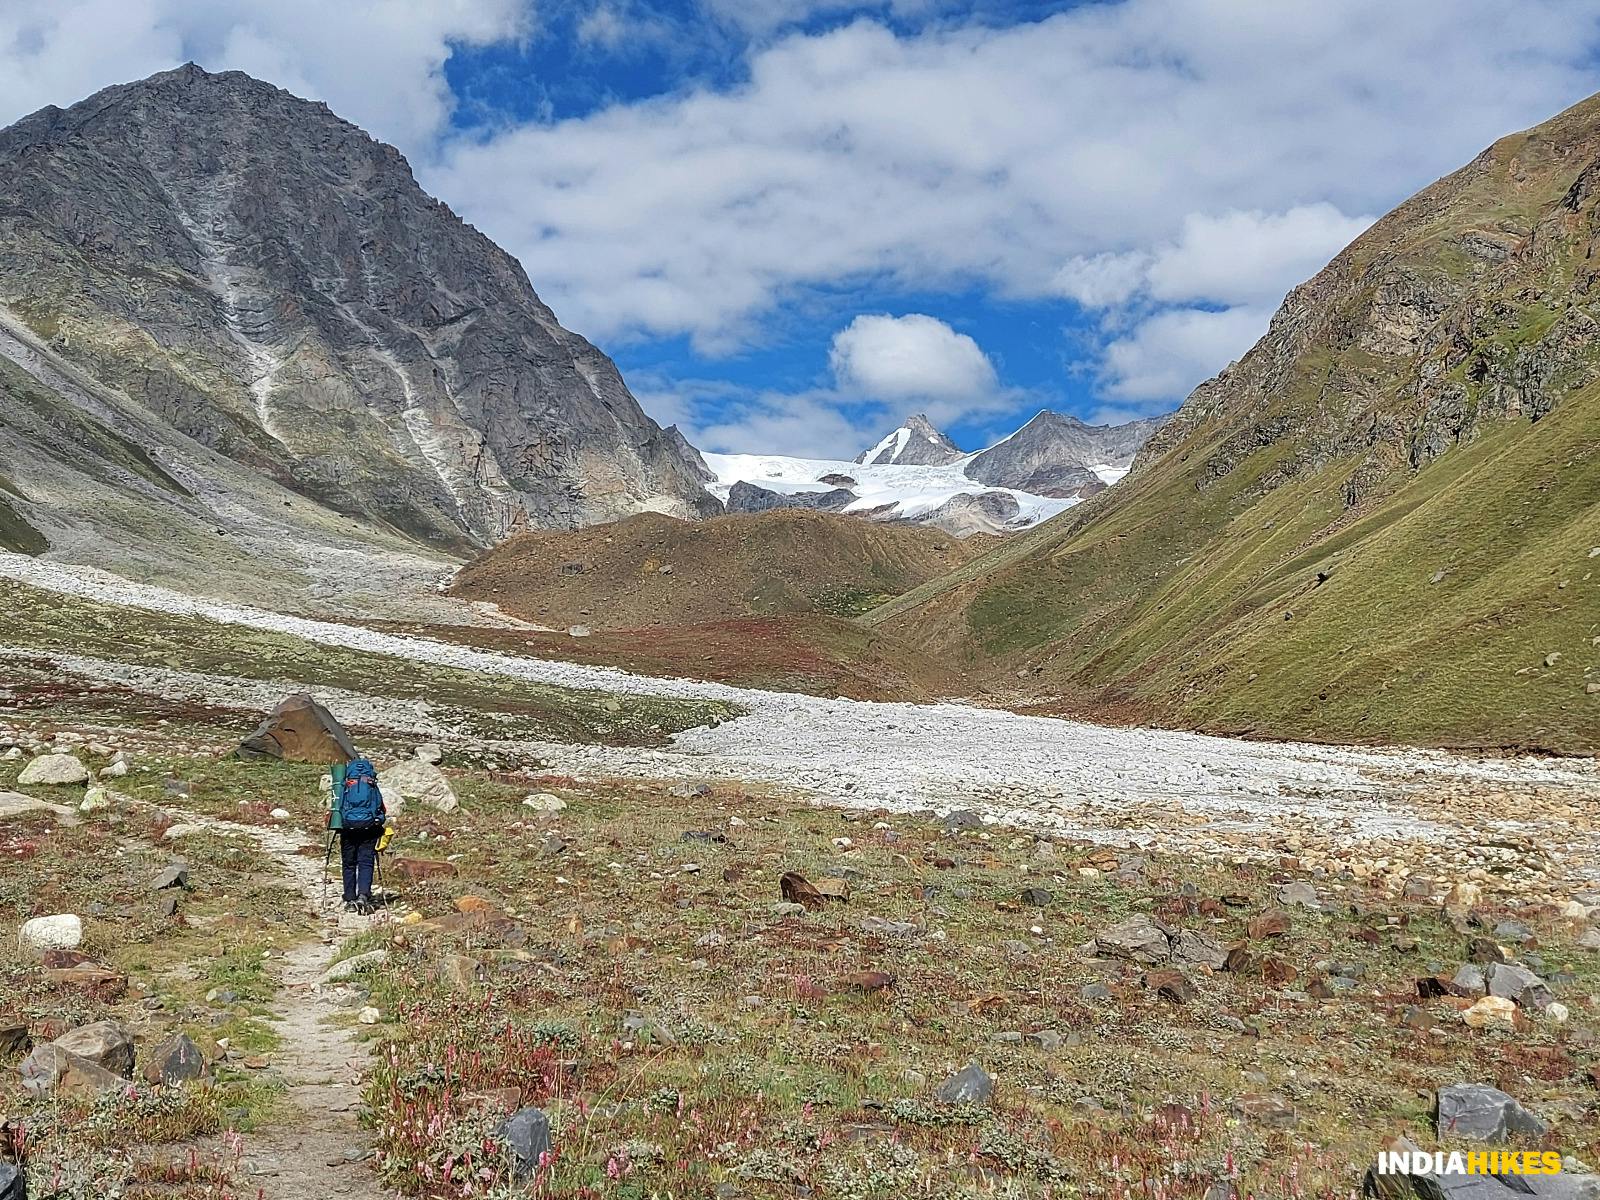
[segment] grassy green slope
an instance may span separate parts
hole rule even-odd
[[[1592,750],[1600,743],[1600,658],[1600,583],[1600,394],[1600,341],[1591,303],[1600,146],[1600,105],[1591,100],[1538,129],[1514,136],[1395,211],[1286,302],[1271,332],[1241,364],[1200,388],[1134,475],[1103,497],[864,617],[940,650],[1009,700],[1276,736]]]

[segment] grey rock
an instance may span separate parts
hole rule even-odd
[[[640,1012],[630,1011],[624,1015],[620,1022],[620,1028],[623,1035],[634,1040],[659,1045],[670,1046],[676,1044],[676,1038],[664,1024]]]
[[[1107,957],[1125,959],[1153,965],[1167,962],[1172,954],[1168,933],[1148,917],[1136,915],[1098,933],[1094,942],[1097,954]]]
[[[126,1087],[127,1081],[123,1076],[108,1070],[94,1062],[76,1055],[53,1042],[34,1047],[18,1068],[23,1088],[36,1096],[47,1096],[59,1092],[69,1094],[93,1094]]]
[[[519,1180],[529,1178],[537,1172],[543,1157],[553,1150],[549,1117],[539,1108],[528,1107],[520,1110],[507,1119],[499,1128],[499,1135],[506,1144],[512,1159],[513,1176]]]
[[[1523,1007],[1542,1012],[1554,1002],[1554,997],[1545,981],[1525,966],[1514,963],[1490,964],[1485,973],[1486,983],[1489,994],[1512,1000]]]
[[[1054,897],[1052,892],[1047,889],[1039,887],[1030,887],[1022,890],[1020,898],[1024,904],[1039,907],[1045,907],[1053,903]]]
[[[941,1103],[950,1104],[989,1104],[993,1098],[995,1083],[992,1077],[976,1062],[972,1062],[945,1081],[935,1090],[935,1099]]]
[[[1064,1037],[1059,1031],[1051,1029],[1043,1029],[1028,1033],[1025,1039],[1029,1044],[1044,1051],[1049,1052],[1060,1049],[1064,1041]]]
[[[1575,947],[1582,950],[1591,951],[1600,950],[1600,929],[1592,926],[1585,929],[1577,938],[1574,943]]]
[[[776,917],[797,917],[804,916],[806,911],[803,905],[791,902],[778,902],[773,904],[770,911]]]
[[[0,1162],[0,1200],[27,1200],[26,1180],[21,1170],[12,1164]]]
[[[1097,982],[1084,985],[1079,989],[1078,995],[1079,999],[1088,1002],[1105,1002],[1113,999],[1113,993],[1107,985]]]
[[[1482,995],[1488,990],[1483,968],[1473,964],[1463,964],[1456,972],[1451,981],[1451,985],[1465,995]]]
[[[1314,887],[1308,883],[1297,881],[1279,887],[1275,893],[1278,904],[1285,907],[1298,906],[1313,910],[1321,910],[1321,901]]]
[[[870,449],[857,456],[854,462],[865,465],[909,465],[938,466],[955,462],[964,456],[963,452],[922,414],[916,414]]]
[[[1090,495],[1105,486],[1093,468],[1098,465],[1127,467],[1161,423],[1160,418],[1111,426],[1090,426],[1070,416],[1043,410],[1008,438],[975,455],[964,470],[968,477],[981,483],[1055,497]]]
[[[1526,924],[1517,920],[1508,919],[1497,923],[1494,929],[1494,937],[1502,942],[1522,945],[1532,940],[1533,934]]]
[[[189,871],[187,865],[181,862],[175,862],[167,867],[153,879],[150,885],[150,890],[157,891],[173,888],[186,889],[189,884]]]
[[[742,480],[734,483],[730,488],[726,506],[729,513],[755,513],[788,508],[795,508],[822,511],[837,511],[855,502],[858,498],[853,491],[843,488],[801,492],[780,492]]]
[[[923,927],[911,922],[899,921],[868,915],[861,920],[861,928],[865,932],[887,937],[905,939],[916,938],[924,932]]]
[[[43,785],[68,785],[86,783],[90,777],[87,767],[72,755],[63,753],[49,753],[36,758],[29,762],[17,777],[18,786]]]
[[[1170,947],[1171,961],[1179,965],[1204,966],[1214,970],[1222,970],[1227,960],[1228,948],[1208,934],[1184,929],[1171,939]]]
[[[978,830],[984,827],[980,814],[971,810],[956,810],[947,814],[942,821],[943,828],[948,831],[971,830]]]
[[[1436,1130],[1441,1137],[1453,1137],[1496,1144],[1505,1142],[1511,1135],[1542,1136],[1549,1127],[1507,1093],[1485,1085],[1458,1083],[1438,1090],[1435,1100]]]

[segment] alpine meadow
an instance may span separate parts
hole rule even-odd
[[[15,0],[0,12],[0,931],[17,948],[0,967],[0,1200],[865,1200],[1491,1200],[1600,1198],[1600,0],[1279,6],[1260,0],[380,0],[353,6],[159,0]]]

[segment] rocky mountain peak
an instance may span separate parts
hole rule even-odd
[[[871,448],[865,451],[853,461],[864,465],[944,465],[964,457],[964,453],[923,414],[915,414]]]
[[[0,303],[62,357],[155,415],[173,437],[194,441],[325,506],[437,544],[488,543],[524,527],[571,526],[653,509],[688,516],[716,511],[693,448],[646,417],[608,357],[557,322],[514,259],[418,186],[403,155],[317,104],[239,72],[214,74],[191,63],[135,83],[110,87],[67,109],[43,109],[0,133]],[[158,462],[171,447],[142,447]]]

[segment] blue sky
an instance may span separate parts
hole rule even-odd
[[[925,410],[969,448],[1003,435],[1042,406],[1107,421],[1166,411],[1261,335],[1278,302],[1381,213],[1490,143],[1596,91],[1600,1],[1336,0],[1313,6],[1269,0],[1105,0],[1092,4],[1000,0],[347,0],[8,0],[0,6],[0,121],[193,59],[212,69],[243,69],[331,107],[406,152],[422,184],[517,255],[558,317],[612,353],[647,409],[706,448],[850,455],[912,411]]]

